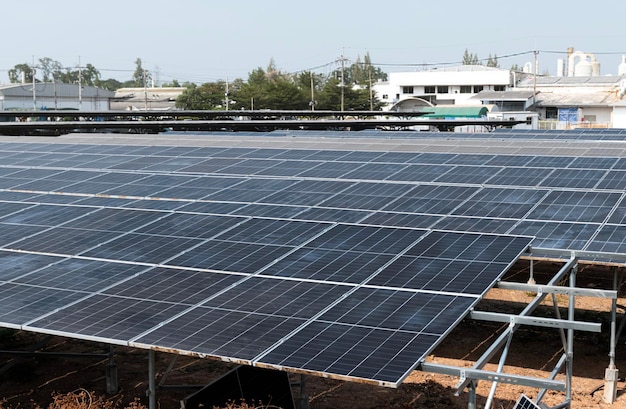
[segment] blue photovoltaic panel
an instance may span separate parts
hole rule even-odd
[[[522,394],[516,403],[513,409],[542,409],[537,405],[529,398],[526,395]]]
[[[0,322],[11,328],[18,328],[28,322],[58,309],[63,308],[72,303],[84,297],[86,294],[81,292],[48,288],[26,285],[19,285],[11,283],[0,284]]]
[[[254,273],[293,250],[293,247],[270,245],[266,245],[251,243],[244,243],[215,240],[210,240],[199,245],[170,260],[167,264],[196,269],[206,269],[235,272]]]
[[[39,143],[0,143],[0,267],[0,303],[3,325],[148,348],[161,348],[263,366],[395,386],[436,346],[532,242],[537,247],[624,253],[624,160],[616,157],[582,156],[498,153],[463,153],[464,137],[460,134],[447,141],[455,150],[443,153],[444,145],[412,144],[411,139],[441,138],[441,133],[315,132],[322,138],[299,145],[303,132],[283,132],[277,148],[269,134],[258,146],[246,146],[253,136],[219,134],[219,146],[197,147]],[[549,138],[551,133],[497,133],[484,138]],[[370,138],[370,144],[344,143],[344,138]],[[568,137],[578,140],[584,134],[570,133]],[[212,135],[198,143],[211,145]]]
[[[122,343],[157,326],[162,322],[175,316],[185,310],[184,304],[178,304],[120,297],[100,295],[97,294],[66,307],[62,311],[52,314],[32,323],[32,327],[44,330],[48,329],[60,332],[117,341],[116,343]],[[0,298],[2,295],[0,287]],[[60,290],[49,290],[58,292]]]

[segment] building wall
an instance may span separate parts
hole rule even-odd
[[[80,92],[77,84],[67,84],[37,83],[35,87],[35,91],[33,94],[33,87],[29,84],[19,84],[0,87],[0,110],[42,110],[67,109],[93,111],[105,111],[110,109],[110,99],[114,96],[113,92],[89,86],[85,86],[80,89]]]
[[[582,108],[581,117],[581,121],[600,124],[610,124],[612,121],[612,116],[613,108],[608,106],[605,107]]]
[[[390,109],[395,104],[405,99],[422,98],[435,105],[481,105],[480,101],[470,99],[481,91],[503,91],[512,84],[511,74],[509,70],[499,69],[480,66],[460,66],[460,67],[420,72],[397,72],[389,74],[389,82],[374,84],[374,89],[378,98],[386,105],[386,109]]]
[[[626,106],[615,106],[614,108],[612,120],[613,126],[613,128],[619,128],[626,129]]]

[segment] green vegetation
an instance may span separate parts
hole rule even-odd
[[[388,75],[379,68],[373,67],[368,53],[362,62],[360,56],[354,63],[335,70],[327,76],[307,71],[296,73],[281,72],[272,59],[266,69],[260,67],[249,73],[247,80],[235,79],[229,82],[223,80],[202,84],[182,83],[186,89],[176,102],[178,108],[192,110],[240,109],[245,110],[305,110],[309,109],[326,110],[378,110],[382,105],[370,87],[378,80],[386,80]],[[112,79],[102,79],[99,71],[91,64],[79,67],[65,67],[59,62],[47,57],[39,59],[35,66],[25,63],[16,65],[8,71],[10,83],[37,82],[80,83],[84,85],[98,87],[112,91],[124,87],[139,87],[150,86],[151,78],[150,72],[144,69],[140,57],[135,60],[135,69],[130,80],[123,82]],[[164,86],[182,86],[176,79]]]
[[[464,53],[462,61],[463,65],[483,65],[483,60],[479,59],[478,55],[475,53],[470,53],[467,48]],[[497,55],[492,56],[490,53],[485,63],[487,67],[499,68],[499,64]]]
[[[293,74],[281,72],[272,59],[265,69],[259,67],[250,72],[247,80],[237,79],[229,83],[221,81],[199,85],[189,85],[186,90],[177,100],[177,107],[183,109],[200,109],[205,110],[228,109],[257,110],[305,110],[309,109],[326,110],[340,110],[343,104],[344,110],[379,110],[382,104],[374,94],[370,100],[370,87],[377,80],[386,80],[386,74],[372,65],[368,54],[363,62],[358,59],[353,65],[333,71],[328,77],[308,71]]]

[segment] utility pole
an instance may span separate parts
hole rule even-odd
[[[79,106],[79,110],[82,110],[82,68],[80,59],[80,55],[79,57],[78,70],[78,88]]]
[[[341,80],[340,84],[341,92],[341,96],[340,109],[343,113],[344,109],[344,88],[345,87],[344,80],[345,65],[344,60],[343,50],[342,49],[341,60]]]
[[[372,80],[372,74],[371,67],[369,67],[369,73],[368,71],[369,81],[369,95],[370,107],[370,111],[373,111],[373,99]]]
[[[313,111],[315,110],[315,106],[314,89],[314,85],[313,72],[310,72],[310,79],[311,95],[311,99],[310,104],[312,112]]]
[[[538,65],[538,52],[535,48],[534,53],[534,66],[533,87],[533,107],[536,103],[536,99],[537,89],[536,91],[537,85]]]
[[[225,89],[225,108],[227,112],[229,109],[229,85],[228,78],[226,78]]]
[[[33,110],[35,111],[37,110],[36,93],[35,72],[36,74],[35,62],[35,58],[33,54],[32,60],[33,58],[32,71],[32,86],[33,106]]]
[[[143,72],[143,76],[144,94],[144,110],[146,111],[148,110],[148,106],[147,87],[147,72],[144,68]]]

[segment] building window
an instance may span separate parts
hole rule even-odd
[[[383,94],[382,97],[383,100],[387,100],[389,98],[388,94]]]
[[[403,86],[402,89],[403,94],[413,94],[414,92],[414,87],[412,86]]]
[[[449,87],[447,86],[437,86],[437,93],[441,94],[445,94],[449,93]]]
[[[545,112],[546,118],[546,119],[550,120],[554,120],[558,119],[558,111],[556,107],[547,107]]]
[[[435,86],[425,86],[424,89],[424,93],[429,94],[434,94],[436,93],[436,89]]]
[[[493,91],[504,91],[506,90],[506,86],[504,85],[494,85],[493,89],[495,90]]]
[[[482,91],[483,91],[484,87],[485,86],[480,85],[476,85],[472,88],[474,89],[474,93],[478,93]]]
[[[464,85],[460,86],[460,93],[465,94],[473,93],[472,92],[472,86],[468,85]]]

